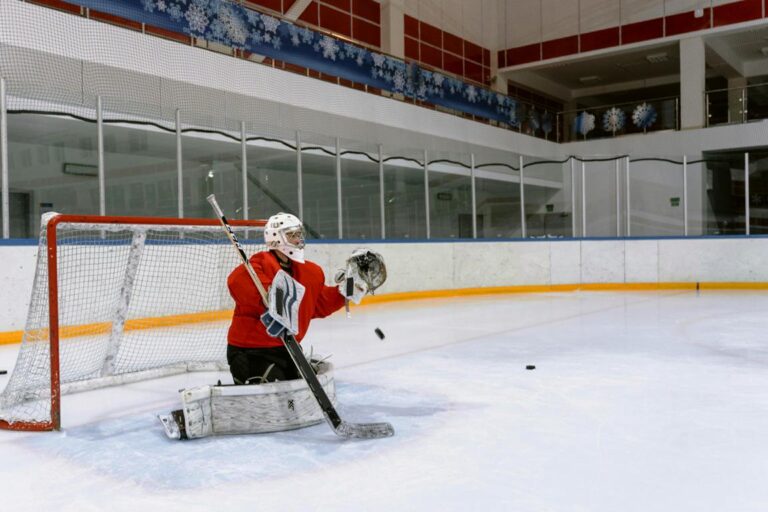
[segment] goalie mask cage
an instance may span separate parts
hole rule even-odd
[[[227,276],[240,262],[218,220],[126,217],[81,216],[48,214],[42,225],[33,288],[26,324],[15,367],[0,398],[0,428],[19,430],[57,430],[61,427],[61,394],[193,371],[226,370],[226,335],[234,306],[226,285]],[[263,221],[236,221],[231,223],[248,254],[263,250]]]

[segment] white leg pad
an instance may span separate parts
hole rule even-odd
[[[303,379],[254,385],[222,386],[203,386],[181,391],[185,420],[186,434],[189,439],[224,434],[244,434],[283,431],[317,424],[323,421],[324,416],[314,396]],[[335,404],[335,385],[333,377],[333,366],[329,363],[320,363],[317,377],[331,401]]]

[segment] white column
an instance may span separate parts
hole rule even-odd
[[[8,150],[7,117],[6,86],[6,82],[4,78],[0,78],[0,169],[2,192],[2,237],[6,239],[10,237],[10,222],[9,224],[10,208],[9,179]]]
[[[687,155],[683,155],[683,212],[684,232],[684,236],[689,236],[688,217],[688,183],[687,160]]]
[[[477,220],[476,197],[475,169],[475,157],[474,153],[470,153],[470,166],[471,188],[471,203],[472,225],[472,238],[477,240]]]
[[[243,219],[248,221],[249,217],[248,213],[249,203],[248,195],[247,164],[247,144],[245,126],[245,122],[241,121],[240,125],[241,143],[241,166],[242,164],[241,174],[243,193]]]
[[[104,152],[103,121],[102,96],[97,96],[97,144],[98,152],[97,156],[98,168],[99,208],[99,214],[103,216],[106,214],[105,202],[105,173]]]
[[[745,206],[745,234],[750,236],[750,187],[749,164],[749,153],[745,151],[744,158],[744,184]]]
[[[520,197],[521,221],[521,232],[522,238],[527,238],[527,229],[525,213],[525,207],[524,184],[524,159],[522,155],[519,155],[519,159]]]
[[[425,149],[423,153],[424,163],[423,162],[424,169],[424,176],[425,198],[426,226],[426,238],[431,239],[430,214],[429,186],[428,165],[428,153]]]
[[[680,51],[680,120],[682,129],[700,128],[705,126],[705,103],[704,99],[705,81],[705,44],[701,37],[682,38],[679,43]]]
[[[385,205],[385,196],[384,173],[383,150],[383,144],[378,144],[378,170],[379,174],[380,196],[380,206],[381,228],[381,236],[382,240],[386,239]]]
[[[182,144],[182,134],[181,127],[180,110],[176,108],[175,115],[176,137],[176,156],[177,178],[177,192],[178,196],[177,200],[178,208],[178,214],[179,218],[184,218],[183,187],[183,167]]]
[[[337,191],[337,201],[338,223],[338,238],[343,239],[342,204],[341,162],[340,147],[340,138],[336,136],[335,143],[335,161],[336,169]]]
[[[304,217],[303,208],[303,178],[301,140],[300,132],[296,131],[295,135],[296,141],[296,157],[297,179],[298,208],[299,218],[303,221]]]
[[[382,50],[396,57],[404,58],[404,0],[381,0],[381,36]]]

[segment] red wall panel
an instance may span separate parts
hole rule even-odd
[[[454,35],[447,32],[443,32],[443,49],[457,55],[462,56],[464,55],[463,49],[464,47],[462,39]]]
[[[715,27],[762,18],[762,4],[761,0],[743,0],[741,1],[713,7],[713,26]]]
[[[313,25],[319,25],[318,6],[317,2],[312,2],[304,11],[299,18],[299,20]]]
[[[649,20],[623,25],[621,29],[621,40],[622,44],[627,44],[662,37],[664,36],[664,22],[663,17]]]
[[[465,58],[478,63],[482,64],[483,56],[483,50],[481,47],[466,40],[464,40],[464,54]]]
[[[505,50],[501,50],[497,52],[497,57],[498,65],[499,69],[507,66],[506,59],[506,52]]]
[[[413,37],[417,39],[419,38],[419,21],[405,14],[404,19],[404,29],[405,35]]]
[[[373,0],[352,0],[352,13],[357,16],[364,18],[369,21],[380,24],[380,4]]]
[[[346,12],[351,12],[351,0],[321,0],[321,2],[335,7]]]
[[[544,59],[549,59],[571,54],[578,53],[578,45],[579,43],[578,36],[568,36],[566,37],[542,42],[542,55]]]
[[[464,74],[464,60],[461,56],[456,56],[450,53],[444,53],[443,56],[444,61],[443,64],[443,69],[448,72],[456,75],[463,76]]]
[[[320,26],[330,31],[349,36],[352,34],[351,25],[351,16],[347,13],[342,12],[322,4],[320,4],[319,15],[319,20]]]
[[[381,35],[379,26],[359,18],[355,17],[352,20],[352,38],[359,41],[378,47],[381,47]]]
[[[710,24],[710,9],[703,9],[703,16],[696,18],[694,12],[689,12],[681,13],[665,17],[665,35],[669,36],[679,34],[696,31],[709,28]]]
[[[580,51],[583,52],[616,46],[620,45],[619,31],[619,27],[613,27],[611,28],[585,33],[580,35]]]
[[[405,57],[409,59],[419,60],[419,42],[415,39],[409,37],[405,37]]]
[[[420,46],[420,60],[428,65],[442,69],[443,64],[442,61],[442,51],[427,44],[421,43]]]
[[[420,30],[419,36],[422,42],[425,42],[435,47],[442,48],[442,31],[439,29],[433,26],[423,22],[419,22],[419,26]]]
[[[282,6],[282,0],[249,0],[253,3],[272,10],[278,12],[283,13]]]
[[[541,60],[541,43],[536,43],[534,44],[508,49],[506,56],[506,65],[511,66]]]

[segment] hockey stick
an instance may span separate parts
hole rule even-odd
[[[316,399],[327,421],[335,433],[341,437],[348,438],[370,439],[394,436],[394,430],[391,424],[386,422],[378,423],[350,423],[342,420],[316,376],[294,336],[286,331],[281,339],[295,365]],[[268,297],[267,292],[252,267],[242,247],[217,202],[214,193],[206,197],[220,221],[229,239],[238,252],[243,264],[258,290],[264,304],[268,308]]]

